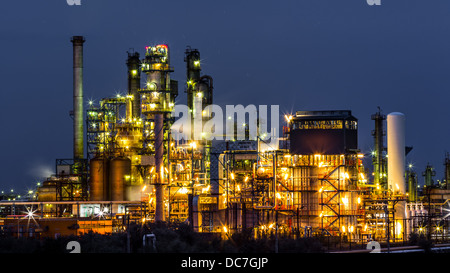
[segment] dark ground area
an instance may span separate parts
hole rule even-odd
[[[254,239],[251,231],[238,233],[223,237],[213,234],[196,233],[187,224],[170,224],[160,223],[145,225],[131,225],[128,233],[117,233],[109,235],[103,235],[91,233],[80,236],[73,236],[56,238],[17,238],[5,236],[0,237],[0,253],[69,253],[67,246],[68,242],[75,241],[79,243],[82,253],[244,253],[248,254],[255,253],[274,253],[277,246],[279,253],[322,253],[350,249],[366,249],[366,245],[344,242],[334,237],[314,237],[293,239],[284,237],[276,239],[274,234],[268,235],[264,238]],[[408,242],[400,245],[417,245],[426,250],[431,248],[432,244],[424,236],[412,235]],[[151,239],[144,243],[143,236],[147,234],[154,234],[156,239],[153,243]],[[399,246],[391,243],[391,247]]]

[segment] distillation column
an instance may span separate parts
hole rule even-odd
[[[127,118],[139,118],[141,114],[141,101],[138,92],[140,88],[140,61],[138,52],[134,52],[132,53],[128,52],[127,66],[128,68],[128,93],[132,98],[131,115]]]
[[[383,157],[384,143],[383,138],[385,134],[383,127],[383,123],[387,116],[381,114],[381,111],[380,111],[373,115],[371,119],[375,121],[375,130],[371,133],[374,137],[374,150],[373,154],[374,176],[374,181],[376,185],[380,185],[383,189],[387,189],[385,173],[386,173],[385,159]]]
[[[178,95],[177,86],[177,82],[170,79],[170,73],[174,70],[170,67],[169,52],[167,45],[146,46],[146,53],[145,58],[141,63],[142,71],[147,74],[146,85],[146,89],[139,89],[142,109],[141,112],[145,119],[145,123],[154,124],[153,128],[148,127],[153,133],[155,139],[149,139],[146,144],[144,140],[144,145],[154,146],[155,165],[156,179],[153,184],[155,191],[155,221],[165,221],[165,209],[164,200],[166,184],[170,182],[169,175],[164,172],[170,170],[169,156],[164,160],[165,153],[163,149],[167,148],[167,155],[170,154],[169,136],[165,134],[165,128],[170,128],[172,122],[170,117],[173,109],[175,97]],[[146,153],[152,154],[150,148]]]

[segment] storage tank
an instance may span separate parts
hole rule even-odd
[[[398,112],[394,112],[387,115],[387,132],[388,176],[388,187],[393,193],[402,194],[402,195],[406,194],[405,167],[405,115]],[[396,227],[400,227],[399,230],[403,229],[401,220],[406,218],[406,201],[400,201],[395,206]]]
[[[388,164],[388,184],[390,189],[394,192],[398,192],[402,194],[405,194],[406,185],[405,180],[405,116],[401,113],[396,112],[390,113],[387,117],[387,142]]]
[[[125,193],[125,189],[126,183],[129,183],[131,176],[131,160],[126,157],[117,157],[110,160],[109,172],[110,194],[110,201],[124,201]]]
[[[96,157],[90,160],[90,170],[89,191],[90,195],[89,197],[90,201],[105,201],[109,199],[109,187],[108,174],[109,176],[108,160],[103,157]]]

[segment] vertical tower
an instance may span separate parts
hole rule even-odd
[[[384,146],[384,139],[385,133],[383,124],[386,119],[386,116],[381,114],[380,108],[379,111],[371,117],[375,122],[375,130],[371,132],[374,137],[374,150],[372,154],[374,170],[374,181],[376,185],[380,185],[382,189],[387,189],[386,176],[386,160],[383,156]]]
[[[388,165],[388,188],[394,192],[405,194],[405,116],[401,113],[396,112],[390,113],[387,117],[387,130],[388,134],[387,139]]]
[[[74,130],[73,134],[74,140],[73,139],[74,151],[74,159],[84,159],[84,141],[83,136],[84,132],[83,119],[83,44],[85,40],[83,36],[73,36],[71,40],[73,44],[73,115],[74,123],[73,121]]]
[[[410,169],[407,172],[408,190],[408,200],[409,202],[413,202],[417,201],[417,175],[415,172]]]
[[[433,167],[428,163],[425,170],[422,174],[424,177],[425,181],[425,185],[426,187],[430,187],[433,186],[434,183],[433,178],[435,175],[436,174]]]
[[[132,98],[131,114],[132,118],[139,118],[141,114],[140,95],[139,97],[138,91],[140,88],[140,61],[139,57],[140,57],[138,52],[128,52],[127,66],[128,70],[128,93]]]
[[[405,171],[405,118],[404,114],[398,112],[394,112],[387,115],[387,134],[388,178],[388,189],[392,191],[393,194],[401,197],[406,194]],[[406,217],[406,201],[399,201],[395,206],[395,212],[394,216],[395,220],[395,234],[400,237],[407,227],[403,227],[403,221]]]
[[[177,94],[177,82],[170,79],[170,74],[174,70],[170,67],[169,54],[169,50],[167,45],[146,46],[146,54],[141,66],[142,70],[147,76],[146,85],[145,89],[140,90],[141,95],[142,115],[144,115],[146,127],[143,129],[150,132],[144,139],[144,153],[154,154],[155,158],[155,165],[156,179],[154,182],[156,203],[155,212],[155,221],[165,221],[164,194],[165,186],[169,181],[169,175],[165,170],[170,170],[169,159],[167,155],[166,159],[166,168],[164,165],[164,150],[166,149],[168,155],[170,154],[169,149],[170,149],[168,132],[172,121],[170,116],[174,106],[174,101]],[[153,145],[153,149],[149,148]]]
[[[211,76],[205,75],[201,76],[200,52],[196,49],[192,49],[188,47],[185,53],[185,60],[187,67],[186,69],[187,73],[187,100],[189,111],[190,109],[192,123],[191,128],[191,138],[194,139],[194,128],[193,123],[194,117],[196,113],[203,117],[204,121],[209,115],[209,113],[204,113],[203,111],[205,107],[213,103],[213,80]],[[201,109],[196,109],[200,102],[201,104]]]

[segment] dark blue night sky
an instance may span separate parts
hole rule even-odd
[[[263,0],[217,1],[81,0],[81,6],[68,6],[65,0],[11,0],[2,2],[0,14],[1,135],[0,190],[26,190],[54,170],[56,158],[72,158],[72,120],[69,115],[72,105],[72,45],[69,38],[74,35],[83,35],[86,39],[84,50],[84,98],[95,100],[126,92],[127,83],[126,64],[127,52],[132,48],[143,55],[145,45],[167,43],[171,51],[171,63],[175,70],[172,77],[180,82],[178,102],[185,103],[186,99],[183,90],[185,79],[184,51],[187,45],[200,50],[203,73],[214,77],[215,104],[223,105],[230,104],[280,105],[281,114],[293,113],[297,110],[352,110],[353,115],[359,119],[359,148],[368,154],[373,145],[371,116],[381,107],[383,113],[401,112],[406,115],[406,145],[415,147],[407,158],[419,175],[419,182],[423,184],[422,172],[428,162],[436,168],[436,179],[442,179],[445,152],[450,150],[449,94],[450,84],[450,2],[446,0],[382,0],[382,6],[369,6],[365,0]]]

